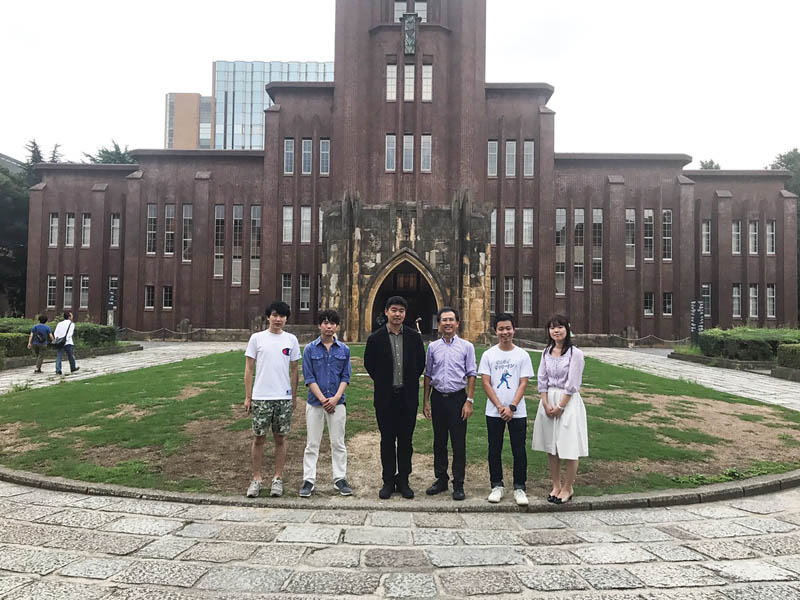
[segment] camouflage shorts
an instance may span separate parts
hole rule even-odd
[[[294,401],[291,399],[284,400],[253,400],[251,405],[252,425],[252,430],[255,436],[264,436],[270,428],[274,434],[283,435],[287,435],[290,429]]]

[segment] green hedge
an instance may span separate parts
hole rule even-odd
[[[116,331],[114,327],[85,322],[77,322],[75,328],[73,336],[76,344],[81,344],[86,347],[98,347],[116,345]],[[38,324],[38,320],[6,318],[0,318],[0,333],[19,333],[27,336],[34,325]],[[54,332],[58,321],[53,319],[45,324]]]
[[[783,344],[778,348],[777,361],[779,366],[800,370],[800,343],[795,344]]]
[[[727,330],[715,329],[707,330],[700,334],[699,343],[702,353],[707,356],[714,356],[743,361],[774,361],[778,353],[778,347],[782,344],[800,343],[800,330],[794,329],[764,329],[748,327],[739,327]]]
[[[27,349],[28,335],[21,333],[0,333],[0,355],[7,357],[26,356],[30,351]]]

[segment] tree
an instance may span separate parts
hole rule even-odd
[[[700,160],[700,170],[720,170],[721,168],[719,164],[712,159],[707,160]]]
[[[800,196],[800,152],[796,147],[785,153],[778,154],[774,160],[769,166],[770,169],[780,169],[790,171],[793,175],[785,185],[786,189]]]
[[[41,176],[35,171],[35,165],[44,162],[43,156],[36,140],[32,139],[26,146],[26,150],[28,151],[28,158],[25,164],[24,169],[25,183],[26,181],[28,187],[35,185],[41,181]]]
[[[63,156],[59,150],[61,144],[55,144],[51,153],[49,161],[51,163],[57,163],[61,161],[62,156]]]
[[[95,155],[84,153],[84,155],[91,163],[100,164],[134,164],[137,162],[128,150],[127,144],[123,150],[112,138],[112,148],[100,147]]]
[[[14,315],[23,315],[25,308],[28,223],[28,207],[29,203],[28,184],[25,173],[13,174],[0,166],[0,213],[3,217],[0,221],[0,296],[7,296],[9,304],[9,312]]]

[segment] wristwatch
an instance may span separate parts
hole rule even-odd
[[[474,404],[474,399],[469,397],[466,398],[466,399],[468,403]]]
[[[510,407],[508,408],[512,411],[510,412],[516,412],[517,410],[517,406],[513,404],[512,404],[508,406]]]

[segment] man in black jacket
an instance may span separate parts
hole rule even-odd
[[[374,384],[374,404],[378,426],[381,434],[380,450],[381,454],[383,486],[378,494],[381,499],[388,499],[395,490],[408,499],[413,498],[415,494],[409,485],[413,449],[412,442],[419,404],[419,379],[425,368],[425,350],[420,334],[412,327],[403,326],[408,304],[403,297],[393,296],[388,299],[385,306],[386,326],[378,329],[368,338],[364,354],[364,365]]]

